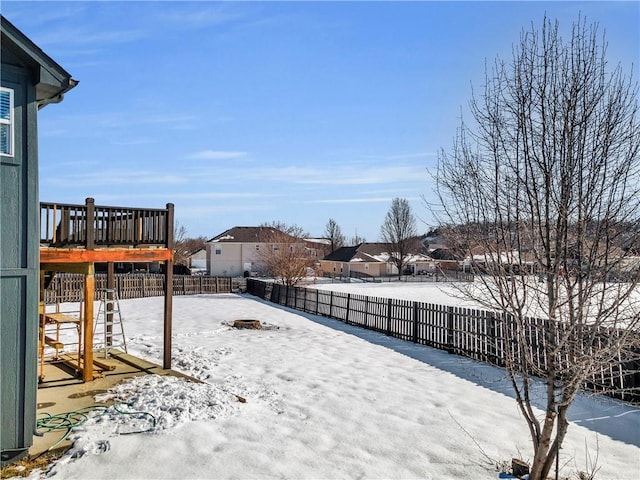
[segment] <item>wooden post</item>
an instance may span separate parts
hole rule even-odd
[[[333,298],[333,291],[330,291],[330,295],[329,312],[329,318],[333,318],[332,316]]]
[[[305,287],[303,290],[304,293],[303,298],[303,309],[301,309],[305,312],[307,312],[307,290]]]
[[[446,351],[449,353],[455,353],[454,344],[454,307],[449,306],[447,309],[447,318],[446,341]]]
[[[86,211],[86,250],[93,250],[95,247],[95,210],[94,199],[90,197],[85,199]]]
[[[413,301],[413,306],[413,341],[414,343],[418,343],[418,316],[419,318],[418,309],[418,302]]]
[[[166,247],[171,251],[171,258],[165,262],[165,280],[164,323],[164,340],[163,369],[171,369],[172,327],[172,307],[173,285],[173,274],[174,224],[174,205],[170,203],[167,204],[166,231]]]
[[[369,296],[365,296],[364,318],[364,326],[365,328],[369,328],[368,321],[369,298]]]
[[[346,309],[345,322],[348,323],[349,323],[349,316],[350,304],[351,294],[347,294],[347,300]]]
[[[84,344],[84,358],[82,370],[83,376],[83,382],[88,382],[93,380],[93,328],[95,288],[94,267],[94,263],[88,263],[84,278],[84,316],[83,320]]]
[[[392,311],[392,305],[393,301],[390,297],[387,302],[387,335],[391,335],[392,331],[391,327]]]

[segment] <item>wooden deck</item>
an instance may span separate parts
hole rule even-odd
[[[111,289],[115,282],[114,262],[165,262],[165,285],[173,285],[174,207],[169,203],[162,209],[103,206],[95,205],[94,198],[87,198],[84,205],[40,202],[40,227],[41,315],[45,314],[44,301],[45,280],[47,272],[80,273],[84,275],[83,321],[80,326],[83,364],[93,365],[93,331],[95,284],[95,263],[106,263],[108,267],[107,289]],[[163,367],[168,370],[171,365],[171,328],[172,288],[165,290],[165,347]],[[93,380],[92,368],[81,368],[84,382]]]

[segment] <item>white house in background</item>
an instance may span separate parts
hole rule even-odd
[[[260,272],[260,251],[268,248],[277,249],[283,244],[273,244],[273,237],[284,236],[291,240],[286,244],[288,249],[292,245],[296,245],[297,239],[271,227],[242,227],[236,226],[219,234],[206,242],[206,272],[212,276],[224,276],[239,277]],[[315,244],[305,242],[301,246],[311,251],[312,255],[322,258],[323,252],[315,252]]]
[[[206,248],[201,248],[194,252],[188,257],[189,265],[192,274],[207,273],[207,255]]]

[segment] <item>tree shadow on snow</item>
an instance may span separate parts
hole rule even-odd
[[[452,374],[478,385],[515,399],[515,395],[512,388],[505,369],[491,365],[465,357],[448,353],[444,351],[391,337],[375,331],[347,324],[341,321],[307,313],[279,305],[251,296],[250,298],[275,308],[296,314],[316,323],[360,338],[372,344],[388,348],[406,356]],[[568,417],[571,422],[616,440],[640,447],[640,408],[606,396],[582,392],[575,400],[570,409]],[[535,383],[534,391],[535,405],[544,410],[545,383],[541,380]]]

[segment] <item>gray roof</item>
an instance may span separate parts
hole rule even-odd
[[[261,243],[272,242],[274,235],[283,235],[288,237],[292,241],[296,240],[296,238],[272,227],[253,227],[237,226],[223,232],[209,240],[208,243]]]
[[[358,246],[349,246],[345,247],[342,247],[334,251],[328,255],[324,257],[324,260],[330,261],[345,262],[349,262],[353,258],[357,251]]]
[[[390,245],[386,243],[362,243],[356,246],[342,247],[324,257],[324,260],[342,262],[348,262],[353,260],[357,260],[369,262],[381,262],[381,260],[375,257],[390,252]],[[426,255],[426,250],[420,241],[416,239],[412,246],[410,253],[415,254],[422,254]]]

